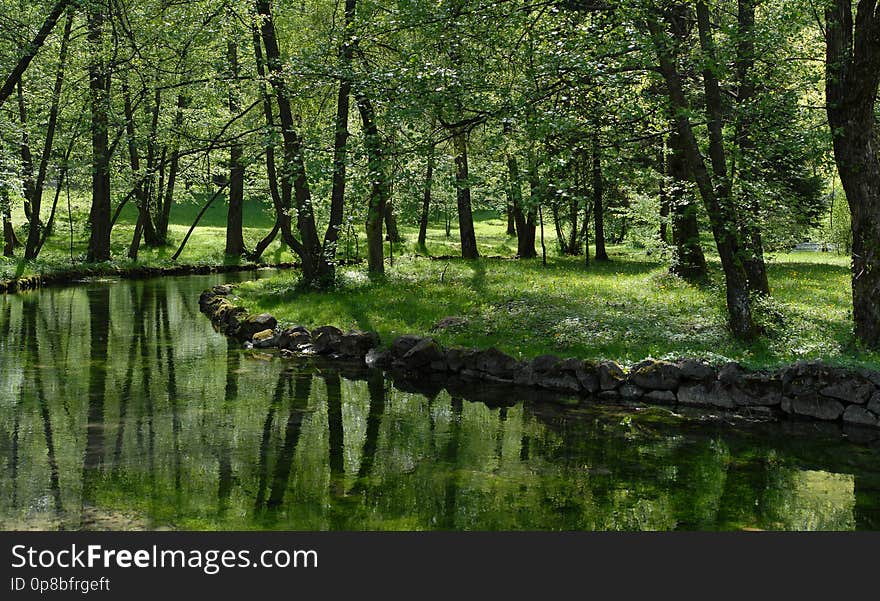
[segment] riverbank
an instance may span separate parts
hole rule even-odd
[[[0,294],[31,290],[52,285],[64,285],[76,282],[86,278],[101,277],[115,277],[125,279],[141,279],[168,276],[191,275],[201,275],[213,273],[227,273],[249,271],[266,268],[287,269],[297,267],[296,263],[267,264],[263,263],[251,263],[205,265],[201,264],[157,266],[133,263],[123,264],[110,262],[106,263],[87,264],[49,271],[45,273],[29,275],[0,281]]]
[[[584,266],[582,258],[552,256],[545,268],[539,260],[432,260],[410,254],[397,258],[384,279],[370,280],[362,266],[340,269],[337,289],[324,292],[299,289],[294,273],[242,284],[236,288],[237,302],[253,313],[272,313],[283,324],[332,325],[344,330],[376,331],[387,342],[402,334],[430,335],[446,346],[497,348],[519,360],[549,353],[594,360],[611,359],[630,367],[646,357],[673,360],[683,356],[698,357],[716,365],[736,361],[751,369],[777,368],[801,360],[817,360],[843,367],[880,369],[880,354],[859,350],[852,336],[850,274],[846,257],[819,253],[777,254],[768,261],[772,297],[758,305],[756,314],[766,333],[752,345],[735,340],[727,330],[722,277],[714,261],[711,284],[697,286],[670,275],[667,262],[619,247],[613,249],[612,261]]]
[[[772,417],[795,417],[869,428],[880,428],[880,371],[837,367],[818,361],[801,361],[773,370],[748,370],[735,361],[719,365],[687,356],[676,361],[645,359],[626,369],[613,360],[596,361],[546,354],[519,360],[495,348],[445,347],[433,338],[411,334],[398,336],[385,347],[376,331],[355,330],[346,332],[330,324],[310,329],[301,325],[282,327],[275,316],[268,313],[253,314],[238,304],[231,285],[222,285],[202,292],[198,304],[219,331],[251,348],[278,349],[286,357],[319,355],[345,359],[362,359],[367,366],[398,372],[405,379],[429,387],[445,380],[508,385],[550,391],[601,402],[641,402],[658,405],[693,407]]]

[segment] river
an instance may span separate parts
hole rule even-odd
[[[238,348],[215,331],[198,309],[198,293],[214,284],[261,276],[252,274],[172,277],[153,280],[95,281],[0,298],[0,529],[371,530],[580,530],[877,529],[880,525],[880,446],[851,439],[838,426],[687,417],[660,408],[577,406],[512,398],[493,404],[452,396],[444,390],[426,395],[402,390],[380,372],[280,358]]]

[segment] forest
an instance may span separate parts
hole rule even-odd
[[[651,261],[688,285],[714,287],[730,338],[745,345],[764,337],[777,290],[790,288],[788,277],[774,283],[774,259],[805,248],[816,251],[804,264],[850,265],[849,277],[834,279],[834,288],[846,287],[843,314],[848,332],[844,347],[880,348],[880,144],[876,102],[880,80],[880,5],[874,0],[620,0],[456,0],[426,1],[224,0],[67,0],[29,2],[1,0],[0,5],[0,205],[3,222],[3,277],[100,264],[297,262],[297,289],[332,290],[340,287],[340,266],[361,265],[368,280],[381,283],[407,255],[451,262],[511,259],[540,280],[533,265],[566,265],[580,283],[606,262]],[[814,279],[786,293],[801,300],[822,294],[823,281]],[[507,279],[517,281],[519,267],[504,267]]]

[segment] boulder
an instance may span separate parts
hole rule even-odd
[[[434,340],[430,338],[423,338],[408,350],[402,357],[395,361],[395,365],[399,365],[410,371],[415,371],[431,369],[432,364],[437,363],[442,363],[445,367],[445,353],[443,348]]]
[[[396,338],[391,344],[390,351],[395,358],[401,358],[419,342],[424,339],[422,337],[414,335],[403,335]]]
[[[603,361],[598,364],[597,371],[598,371],[600,387],[603,391],[616,389],[625,381],[625,375],[623,370],[615,361]]]
[[[267,329],[253,335],[252,339],[253,347],[256,348],[268,348],[277,347],[277,336],[274,330]]]
[[[298,350],[312,343],[312,338],[308,331],[303,328],[302,329],[288,328],[281,332],[279,336],[279,347],[283,349],[294,350]]]
[[[513,381],[554,391],[571,393],[580,391],[581,387],[575,372],[577,365],[576,360],[562,360],[553,354],[545,354],[534,358],[516,374]]]
[[[792,411],[796,414],[829,421],[838,419],[844,411],[844,406],[839,402],[835,400],[826,399],[816,396],[808,397],[802,396],[793,399],[792,407]]]
[[[539,373],[553,373],[559,365],[561,360],[557,356],[550,354],[545,354],[534,358],[531,362],[531,367],[534,372]]]
[[[495,348],[492,347],[486,350],[478,352],[473,358],[472,364],[472,368],[475,369],[499,379],[512,382],[515,374],[518,370],[520,366],[517,360]]]
[[[710,381],[716,379],[716,372],[711,366],[695,359],[684,359],[677,364],[682,378],[703,382]]]
[[[365,357],[368,351],[378,346],[380,341],[377,332],[352,331],[343,335],[338,345],[338,351],[340,355],[351,357]]]
[[[719,382],[728,386],[734,386],[739,384],[741,380],[748,372],[737,362],[728,362],[719,370],[717,378]]]
[[[875,391],[867,403],[867,409],[873,413],[880,415],[880,391]]]
[[[754,372],[752,373],[739,373],[734,380],[728,379],[732,384],[722,384],[722,387],[738,406],[754,407],[759,406],[769,407],[779,405],[782,399],[782,387],[779,378],[772,374],[765,372]]]
[[[533,377],[534,385],[544,389],[562,392],[576,393],[581,390],[580,384],[577,379],[573,374],[563,372],[537,372],[533,373]]]
[[[312,349],[315,354],[334,354],[339,352],[339,348],[342,337],[342,331],[333,326],[326,325],[314,329],[311,334],[312,340]]]
[[[596,363],[592,361],[580,361],[574,372],[574,374],[583,390],[593,395],[600,390],[598,368]]]
[[[657,390],[674,391],[678,388],[681,377],[680,369],[675,365],[670,362],[649,360],[636,365],[630,372],[629,377],[630,382],[641,388],[649,390]]]
[[[869,426],[878,426],[878,417],[873,413],[861,406],[857,405],[850,405],[843,411],[843,422]]]
[[[447,350],[445,356],[447,367],[450,371],[459,372],[472,366],[474,359],[480,351],[473,349],[454,347]]]
[[[274,330],[277,325],[277,321],[275,317],[267,313],[252,315],[241,321],[237,330],[237,335],[240,339],[251,340],[254,334],[267,330]]]
[[[821,395],[850,403],[863,404],[867,402],[875,390],[874,386],[871,382],[862,380],[854,377],[847,377],[818,390]]]
[[[679,389],[677,395],[677,399],[680,404],[691,406],[700,406],[717,407],[727,409],[732,409],[736,407],[734,400],[729,396],[720,384],[716,382],[707,387],[706,385],[698,383],[692,384],[683,384]]]

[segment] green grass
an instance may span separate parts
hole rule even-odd
[[[586,358],[610,358],[629,365],[646,357],[669,358],[693,356],[715,361],[736,360],[752,367],[774,366],[800,359],[820,358],[836,364],[880,367],[880,355],[858,350],[852,337],[849,257],[817,253],[771,254],[768,266],[773,296],[755,311],[767,334],[754,344],[746,345],[732,338],[726,328],[722,278],[716,261],[712,261],[712,283],[698,287],[669,274],[667,261],[624,246],[610,246],[611,262],[584,265],[583,258],[558,256],[551,232],[547,232],[548,263],[545,268],[540,260],[484,259],[476,261],[432,260],[414,246],[415,232],[405,227],[405,242],[395,246],[395,262],[383,281],[372,281],[361,266],[340,268],[338,289],[330,292],[305,291],[297,287],[296,277],[289,274],[242,284],[236,289],[242,303],[253,311],[270,312],[284,322],[314,326],[327,324],[378,331],[384,343],[403,333],[432,334],[443,344],[485,348],[493,345],[521,359],[547,353]],[[484,216],[476,226],[481,254],[513,257],[516,241],[505,236],[503,220]],[[432,256],[457,254],[456,231],[448,240],[441,226],[429,231],[427,250]],[[466,317],[467,324],[448,331],[432,332],[433,325],[446,316]]]
[[[473,261],[429,259],[460,254],[455,222],[448,238],[442,223],[433,223],[424,249],[416,247],[416,229],[401,225],[404,242],[394,245],[394,262],[383,281],[370,281],[363,266],[340,267],[338,288],[330,292],[303,292],[292,273],[241,285],[237,293],[251,310],[271,312],[284,322],[376,330],[386,343],[402,333],[428,334],[439,320],[450,315],[467,318],[467,325],[434,334],[443,344],[482,347],[495,346],[518,357],[530,357],[547,352],[587,358],[609,358],[630,364],[646,357],[665,358],[696,356],[717,361],[732,359],[751,366],[770,366],[805,358],[820,358],[839,364],[880,366],[880,355],[859,350],[852,337],[849,257],[823,253],[768,254],[768,266],[773,296],[756,310],[767,334],[752,346],[739,343],[726,332],[722,280],[716,261],[710,256],[713,283],[697,287],[668,274],[667,259],[627,246],[609,246],[612,262],[583,265],[583,258],[558,256],[553,224],[544,225],[548,265],[542,266],[541,261],[489,258]],[[205,199],[197,194],[194,200],[176,205],[171,213],[170,246],[154,249],[143,247],[137,264],[125,259],[136,217],[134,205],[126,208],[113,232],[114,265],[171,266],[170,258]],[[226,205],[219,199],[204,217],[177,263],[189,264],[227,264],[239,261],[224,255]],[[0,279],[70,268],[66,206],[62,197],[56,227],[38,261],[0,260]],[[475,227],[479,250],[483,257],[514,257],[517,241],[505,235],[505,221],[493,212],[477,211]],[[245,236],[249,247],[272,226],[272,215],[255,202],[245,204]],[[74,256],[82,268],[88,234],[81,228],[87,217],[88,198],[74,194]],[[339,258],[362,258],[366,248],[363,233],[358,231],[358,241],[342,236]],[[295,257],[276,240],[264,256],[266,262],[293,261]]]
[[[143,266],[168,266],[176,264],[207,265],[236,264],[243,260],[224,255],[226,207],[225,198],[217,199],[203,217],[176,263],[170,260],[208,196],[196,192],[191,200],[182,200],[172,208],[169,226],[169,245],[152,249],[142,244],[137,262],[130,261],[127,256],[137,217],[137,210],[133,202],[126,205],[112,231],[111,238],[112,264],[120,267]],[[23,250],[19,248],[14,259],[0,257],[0,280],[44,273],[64,269],[87,269],[95,266],[85,262],[89,234],[83,226],[88,221],[89,199],[88,194],[72,190],[71,203],[73,222],[73,261],[71,261],[70,228],[65,195],[60,198],[53,231],[37,260],[25,262],[22,258]],[[247,246],[251,248],[273,225],[272,215],[256,202],[247,202],[245,206],[243,231]],[[263,256],[263,261],[273,263],[294,261],[295,257],[276,239]],[[42,218],[47,221],[54,191],[47,191],[43,203]],[[26,221],[19,202],[13,216],[13,223],[19,225]],[[25,235],[19,228],[18,233],[23,243]]]

